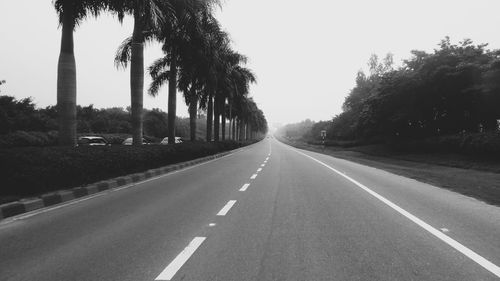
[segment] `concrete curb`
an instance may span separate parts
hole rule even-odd
[[[150,170],[143,172],[115,178],[80,187],[44,194],[36,198],[28,198],[0,205],[0,221],[9,217],[41,209],[47,207],[66,202],[87,196],[136,183],[155,177],[164,175],[192,166],[220,158],[239,150],[229,151],[209,156]]]

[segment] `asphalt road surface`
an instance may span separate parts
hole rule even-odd
[[[223,158],[142,183],[138,185],[53,209],[22,216],[0,222],[0,280],[201,280],[205,281],[282,280],[312,281],[333,280],[500,280],[500,208],[445,190],[369,167],[315,153],[295,149],[269,138]]]

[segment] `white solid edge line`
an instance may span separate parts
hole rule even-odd
[[[228,201],[226,205],[218,212],[220,213],[217,213],[217,216],[225,216],[237,201],[235,200],[232,200]]]
[[[257,174],[253,174],[251,177],[251,179],[255,179],[257,176]]]
[[[204,241],[207,237],[195,237],[183,251],[158,275],[155,280],[162,281],[167,281],[172,279],[178,271],[186,262],[193,254],[197,249]]]
[[[224,156],[204,162],[178,170],[172,171],[162,175],[153,177],[139,182],[133,183],[120,187],[106,190],[92,195],[88,195],[79,199],[76,199],[65,202],[60,203],[51,207],[45,207],[41,209],[36,210],[15,216],[6,218],[0,221],[0,226],[6,225],[19,220],[23,220],[32,217],[45,213],[77,204],[94,198],[99,197],[106,195],[110,193],[116,192],[138,186],[139,185],[165,177],[201,166],[214,162],[219,160],[233,155],[238,152],[246,148],[242,148],[234,151]]]
[[[329,169],[348,180],[368,193],[384,203],[419,226],[438,238],[450,246],[458,251],[478,264],[498,277],[500,277],[500,267],[499,267],[460,243],[452,238],[444,234],[430,225],[410,213],[369,188],[348,176],[317,159],[313,157],[294,149],[292,150],[309,158]]]
[[[250,185],[251,184],[247,183],[245,184],[241,187],[239,191],[243,192],[247,190],[247,189]]]

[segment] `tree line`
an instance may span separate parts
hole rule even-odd
[[[53,134],[58,129],[57,106],[50,106],[43,108],[37,108],[31,98],[26,98],[18,100],[11,96],[0,96],[0,135],[12,134],[19,131],[30,132],[49,133]],[[101,109],[94,108],[93,104],[88,106],[77,106],[77,130],[80,135],[85,134],[103,134],[130,135],[132,131],[130,107],[125,109],[120,107]],[[143,125],[144,129],[144,134],[148,137],[152,137],[160,140],[166,136],[168,132],[168,114],[159,109],[146,110],[145,108]],[[189,138],[190,130],[189,126],[190,122],[189,118],[178,117],[175,129],[178,135],[184,138]]]
[[[215,6],[221,4],[213,0],[55,0],[53,3],[58,14],[62,32],[57,81],[57,102],[59,138],[60,145],[71,146],[76,145],[77,122],[77,109],[76,100],[77,90],[73,35],[76,26],[89,16],[98,16],[103,13],[110,13],[116,16],[121,23],[126,15],[133,16],[134,24],[132,34],[119,46],[115,59],[116,65],[120,67],[130,67],[131,129],[134,145],[141,145],[144,128],[143,100],[145,67],[144,62],[144,43],[153,40],[161,43],[164,56],[153,63],[147,70],[153,81],[148,90],[149,95],[157,95],[163,84],[168,83],[168,136],[171,143],[175,141],[176,106],[177,90],[182,91],[186,103],[189,107],[191,140],[195,140],[197,110],[201,108],[207,110],[206,141],[244,138],[267,131],[267,122],[263,113],[249,95],[249,84],[256,81],[255,74],[245,66],[247,58],[232,49],[229,35],[223,31],[213,13]]]
[[[342,113],[329,120],[310,125],[303,133],[319,139],[321,130],[327,130],[327,138],[334,140],[366,140],[375,139],[392,140],[419,139],[442,136],[492,132],[499,130],[500,114],[500,50],[488,50],[486,44],[475,45],[472,40],[466,39],[454,45],[447,36],[433,52],[411,51],[412,56],[403,62],[402,66],[395,68],[391,53],[381,60],[374,54],[369,61],[369,74],[359,71],[356,78],[356,84],[345,99]],[[299,127],[293,125],[288,130]]]

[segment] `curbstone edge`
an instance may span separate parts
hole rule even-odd
[[[43,200],[39,198],[29,198],[31,199],[26,199],[21,201],[21,202],[24,206],[24,212],[28,212],[45,207],[44,204]]]
[[[24,205],[19,202],[11,202],[13,203],[8,203],[1,206],[1,212],[3,217],[8,217],[17,215],[25,212]]]
[[[45,206],[49,206],[54,205],[60,203],[61,203],[61,198],[58,194],[54,193],[48,193],[50,194],[45,194],[41,196],[41,198],[43,201]]]

